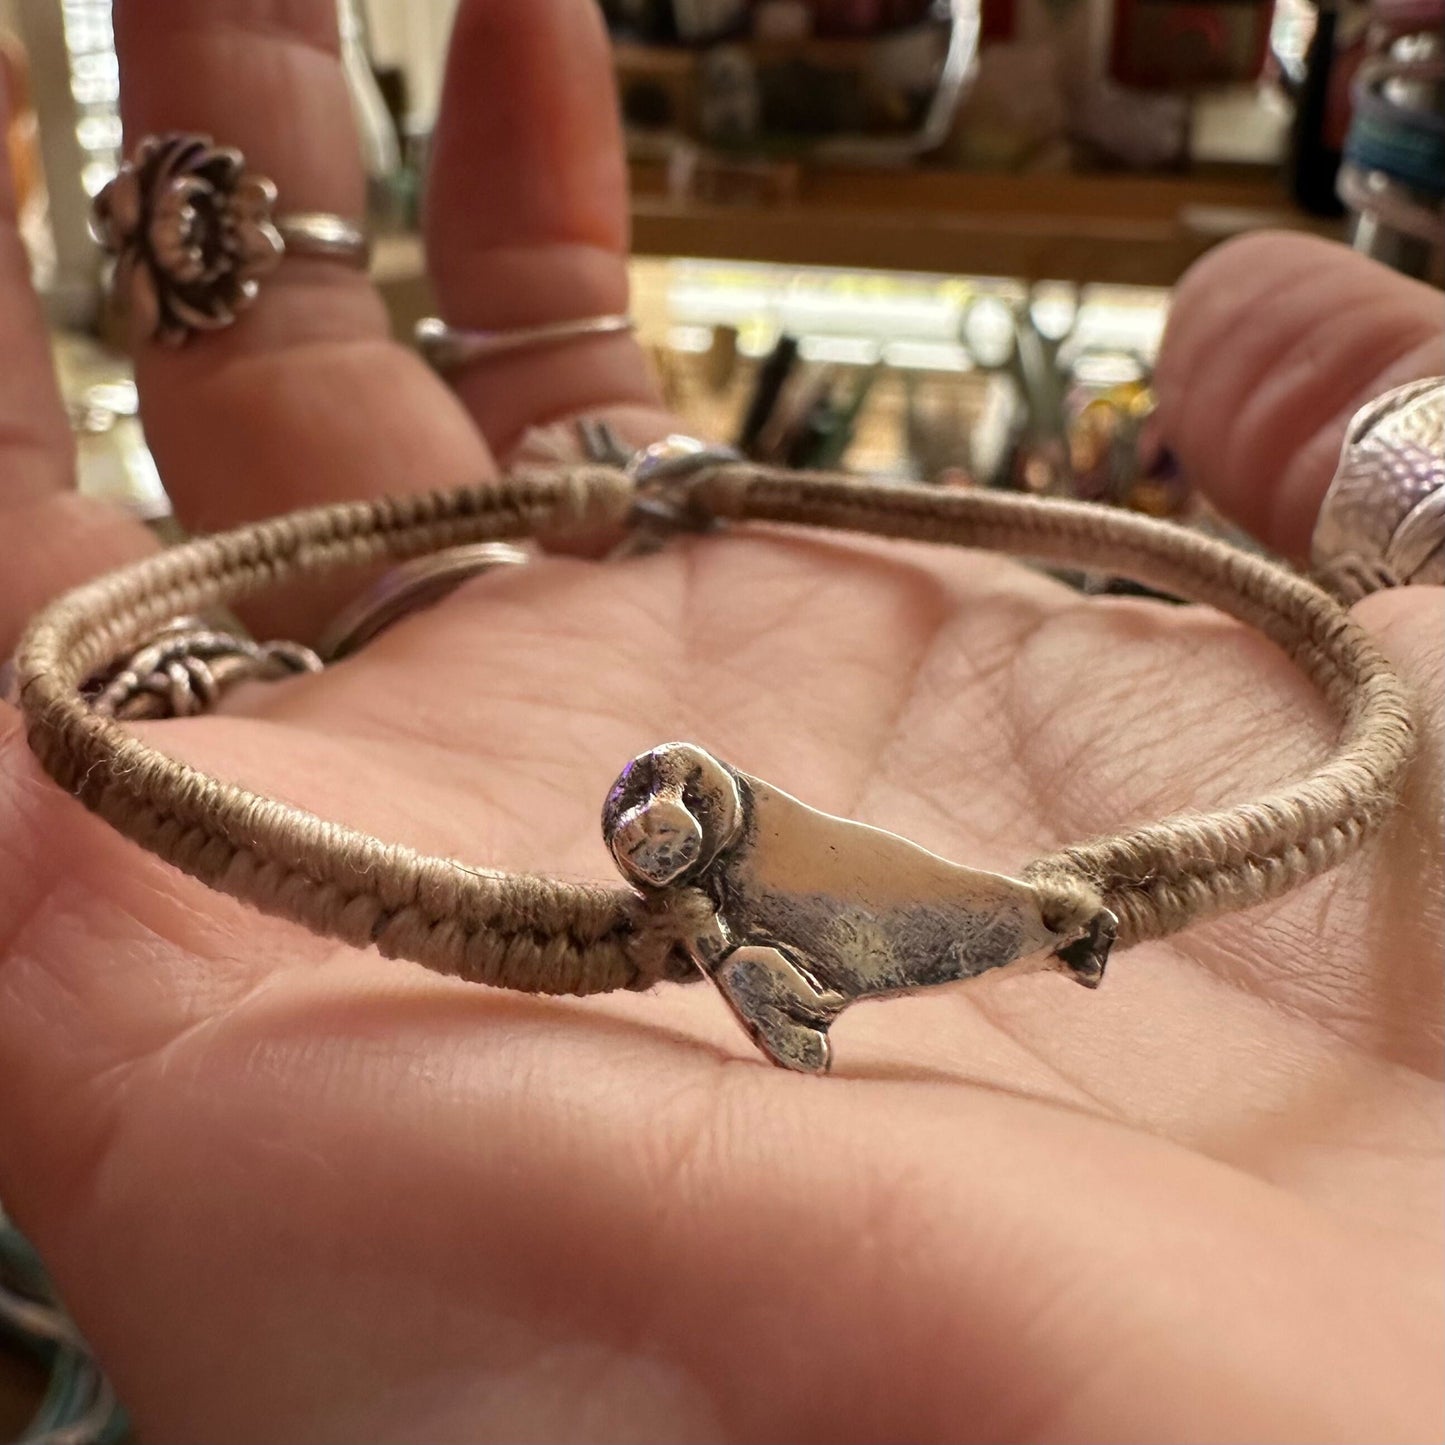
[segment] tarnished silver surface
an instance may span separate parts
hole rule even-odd
[[[325,630],[316,650],[329,664],[357,651],[396,623],[445,599],[466,581],[499,568],[526,565],[531,559],[527,551],[502,543],[479,543],[449,549],[412,560],[388,571],[374,586],[346,608]]]
[[[816,811],[770,785],[730,768],[695,745],[674,742],[644,755],[625,768],[603,807],[603,834],[624,877],[663,909],[690,889],[711,907],[685,943],[697,966],[714,981],[748,1033],[776,1064],[803,1072],[825,1072],[831,1064],[830,1025],[856,1000],[903,994],[1002,970],[1063,972],[1089,988],[1100,984],[1118,923],[1106,910],[1074,934],[1058,934],[1045,923],[1037,893],[1029,884],[953,864],[894,834]]]
[[[1375,590],[1407,584],[1445,584],[1445,376],[1409,384],[1388,392],[1360,412],[1350,426],[1338,471],[1323,502],[1313,538],[1312,562],[1320,582],[1349,603]]]
[[[630,459],[627,469],[639,493],[655,495],[666,492],[670,484],[684,479],[702,470],[725,464],[744,462],[743,454],[735,448],[724,444],[711,443],[685,435],[674,434],[641,450]]]
[[[214,331],[230,325],[258,296],[261,279],[276,269],[285,254],[310,255],[365,266],[371,250],[363,229],[339,216],[313,213],[276,217],[277,190],[269,178],[249,172],[239,150],[215,146],[207,136],[178,133],[146,137],[94,200],[92,232],[116,264],[111,284],[114,303],[126,313],[137,333],[177,346],[199,331]]]
[[[101,716],[127,721],[198,716],[213,710],[227,691],[244,682],[270,681],[322,670],[322,660],[308,648],[292,642],[256,643],[228,632],[215,630],[193,619],[179,619],[157,637],[91,684],[91,709]]]
[[[703,470],[746,461],[742,453],[735,448],[676,433],[635,453],[625,467],[635,487],[631,534],[613,556],[638,556],[656,551],[678,532],[705,530],[717,524],[697,518],[689,510],[686,483]]]
[[[454,327],[437,317],[425,318],[417,323],[415,330],[416,345],[428,362],[439,372],[450,373],[487,360],[577,340],[628,333],[636,327],[633,318],[627,315],[604,315],[503,330],[482,330]]]

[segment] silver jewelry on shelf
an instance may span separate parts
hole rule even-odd
[[[1322,504],[1313,537],[1312,560],[1317,577],[1334,594],[1350,604],[1373,591],[1408,584],[1445,584],[1445,376],[1400,386],[1375,400],[1355,416],[1347,434],[1340,465]]]
[[[630,333],[635,329],[635,321],[630,315],[604,315],[503,330],[474,330],[450,326],[439,318],[424,318],[415,328],[416,344],[425,358],[439,373],[451,373],[494,358],[550,347],[573,341]]]
[[[336,215],[313,212],[276,215],[277,188],[269,178],[249,171],[241,151],[217,146],[205,135],[173,133],[146,137],[97,196],[92,209],[92,233],[115,262],[111,283],[112,302],[130,317],[135,333],[178,347],[196,333],[224,329],[255,301],[262,281],[288,255],[334,260],[364,269],[370,261],[370,243],[363,226]]]
[[[1366,218],[1431,247],[1445,247],[1445,204],[1433,206],[1413,198],[1404,188],[1394,184],[1381,172],[1363,170],[1347,163],[1341,167],[1337,183],[1338,199],[1359,217]]]

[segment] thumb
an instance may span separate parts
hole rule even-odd
[[[1241,238],[1210,253],[1186,275],[1178,290],[1156,373],[1160,431],[1194,486],[1265,544],[1291,557],[1305,558],[1319,506],[1336,468],[1348,422],[1365,402],[1404,382],[1445,372],[1445,298],[1425,284],[1405,278],[1338,244],[1311,237],[1264,233]]]

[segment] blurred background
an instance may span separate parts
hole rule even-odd
[[[1089,499],[1218,528],[1152,435],[1150,379],[1173,282],[1211,245],[1253,227],[1283,227],[1340,237],[1402,271],[1445,285],[1445,0],[577,0],[600,4],[610,30],[633,179],[634,313],[666,396],[693,427],[790,466],[838,466],[941,486],[999,487]],[[114,172],[121,142],[109,0],[0,0],[0,65],[11,104],[5,142],[18,183],[24,237],[47,309],[78,443],[81,485],[165,526],[168,502],[142,435],[129,369],[102,316],[102,260],[88,230],[89,201]],[[400,339],[432,308],[417,229],[453,0],[337,0],[347,73],[365,151],[378,280]],[[79,1445],[123,1438],[125,1422],[49,1292],[39,1262],[0,1218],[0,1389],[0,1436]]]
[[[615,41],[615,65],[632,160],[636,317],[668,397],[700,429],[743,442],[750,453],[799,465],[838,465],[950,485],[997,485],[1098,498],[1175,516],[1192,504],[1149,436],[1149,378],[1172,282],[1211,244],[1248,228],[1279,225],[1344,237],[1401,269],[1441,282],[1445,268],[1442,0],[792,0],[599,0]],[[0,44],[19,104],[7,138],[24,199],[25,234],[53,320],[83,453],[85,485],[158,512],[165,501],[140,437],[124,363],[98,340],[100,260],[86,224],[89,200],[115,169],[120,136],[107,0],[0,0]],[[453,0],[337,0],[346,61],[371,180],[372,221],[382,235],[375,269],[401,337],[431,308],[416,230]]]

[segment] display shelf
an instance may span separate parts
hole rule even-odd
[[[1338,236],[1340,226],[1308,218],[1291,204],[1276,175],[1246,170],[1174,176],[1050,174],[1000,175],[937,170],[884,171],[822,170],[797,172],[788,198],[767,203],[711,204],[672,196],[662,164],[633,165],[634,250],[645,255],[702,257],[855,268],[1163,286],[1172,285],[1194,260],[1218,241],[1247,230],[1274,226]]]
[[[1272,226],[1338,237],[1340,224],[1316,221],[1291,205],[1279,181],[1269,172],[1238,168],[1181,176],[968,174],[954,171],[800,170],[790,178],[790,198],[770,202],[711,204],[669,196],[664,166],[637,162],[632,166],[634,252],[643,257],[679,257],[855,269],[1166,287],[1173,285],[1194,260],[1219,241],[1252,229]],[[401,335],[433,307],[417,236],[385,237],[377,247],[375,273]]]

